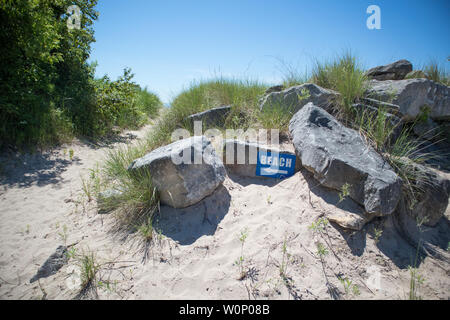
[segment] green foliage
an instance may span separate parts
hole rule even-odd
[[[157,96],[140,87],[131,81],[134,75],[132,74],[130,69],[125,69],[123,74],[117,81],[111,81],[107,76],[93,81],[95,90],[95,98],[96,96],[95,106],[99,106],[95,110],[95,114],[81,124],[80,131],[88,135],[104,135],[112,132],[112,127],[117,126],[123,128],[136,128],[144,124],[147,120],[149,116],[156,116],[161,104]]]
[[[92,25],[98,14],[94,9],[97,0],[18,0],[18,1],[0,1],[0,22],[2,31],[0,35],[2,63],[0,69],[0,89],[2,93],[0,103],[0,140],[4,143],[16,145],[53,143],[63,139],[72,133],[70,105],[79,105],[85,95],[85,88],[92,71],[85,62],[89,56],[90,44],[94,41]],[[67,28],[65,11],[72,4],[78,5],[82,11],[81,30],[71,30]]]
[[[345,198],[350,195],[350,187],[352,186],[347,183],[345,183],[341,188],[341,192],[337,195],[339,195],[339,203],[343,201],[344,201]]]
[[[360,291],[358,286],[355,284],[353,284],[352,280],[348,279],[349,278],[338,277],[339,281],[340,281],[344,288],[345,292],[347,295],[351,293],[355,296],[359,296],[360,295]]]
[[[381,229],[377,229],[379,228],[374,227],[373,231],[374,233],[374,239],[376,243],[378,243],[383,233],[383,230]]]
[[[357,115],[355,119],[354,126],[366,136],[377,150],[379,150],[382,152],[386,151],[389,147],[391,138],[397,128],[397,124],[394,123],[389,120],[387,113],[385,109],[381,107],[377,112],[364,111]]]
[[[279,272],[281,277],[286,281],[287,277],[287,272],[289,264],[292,260],[292,255],[288,252],[287,247],[287,239],[285,238],[283,242],[282,249],[282,259],[281,263],[279,267]]]
[[[100,268],[100,265],[99,265],[93,252],[86,252],[88,253],[83,253],[81,257],[80,256],[79,261],[81,272],[81,284],[82,288],[84,288],[95,281],[98,272]]]
[[[142,123],[143,111],[150,111],[142,104],[154,105],[160,101],[151,102],[147,95],[130,82],[131,76],[129,70],[115,83],[106,79],[94,80],[95,66],[87,63],[94,38],[93,22],[98,18],[98,12],[94,10],[98,0],[0,0],[0,36],[2,63],[0,67],[0,141],[0,147],[7,145],[22,147],[27,146],[45,146],[70,140],[75,135],[97,136],[106,133],[114,124],[122,127]],[[67,8],[72,5],[77,5],[81,11],[81,29],[71,29],[67,27]],[[130,102],[134,102],[125,108],[123,106]]]
[[[317,253],[320,258],[321,259],[322,259],[329,253],[327,248],[321,243],[319,242],[316,244],[317,248]]]
[[[146,222],[140,225],[137,229],[139,233],[143,238],[146,241],[151,241],[153,238],[154,229],[153,222],[153,217],[151,216],[149,216]]]
[[[245,269],[245,259],[243,251],[245,242],[248,236],[248,229],[246,228],[242,230],[241,231],[238,239],[241,243],[241,254],[239,258],[234,262],[234,265],[238,266],[239,270],[239,276],[238,280],[243,280],[247,276],[247,272]]]
[[[326,218],[319,218],[318,220],[312,223],[309,227],[309,229],[316,233],[320,233],[324,231],[329,223],[329,220]]]
[[[420,295],[419,294],[419,290],[420,286],[424,284],[425,280],[425,278],[421,275],[419,273],[417,268],[410,266],[409,265],[408,269],[410,273],[410,285],[409,300],[420,300],[422,299]]]

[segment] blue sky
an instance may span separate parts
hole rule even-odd
[[[409,1],[317,0],[266,1],[262,0],[157,1],[145,0],[100,0],[97,9],[101,15],[94,25],[96,41],[90,59],[98,61],[97,76],[107,74],[115,80],[126,66],[132,68],[136,82],[154,92],[166,103],[194,80],[206,79],[216,75],[255,79],[276,85],[282,77],[281,60],[303,71],[311,67],[316,59],[328,59],[348,49],[360,58],[361,63],[367,68],[405,58],[409,60],[417,67],[433,59],[449,70],[450,64],[447,59],[450,55],[450,0]],[[381,30],[369,30],[366,26],[367,15],[366,10],[369,5],[378,5],[381,10]]]

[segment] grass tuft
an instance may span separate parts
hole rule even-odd
[[[314,69],[312,71],[312,76],[311,81],[316,84],[322,87],[334,90],[340,93],[340,97],[337,105],[339,114],[345,118],[351,115],[353,112],[352,104],[359,99],[363,97],[367,87],[367,79],[362,68],[355,57],[349,51],[331,61],[323,63],[318,61],[316,61]]]

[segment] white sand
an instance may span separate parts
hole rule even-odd
[[[305,170],[284,181],[255,179],[230,176],[214,194],[195,206],[178,210],[162,205],[157,227],[162,234],[147,248],[138,235],[131,235],[124,239],[122,235],[111,232],[114,216],[97,214],[95,200],[84,207],[76,202],[81,199],[81,175],[88,176],[90,168],[103,158],[108,147],[94,149],[80,142],[56,150],[45,158],[41,155],[24,156],[3,167],[9,176],[0,187],[0,298],[8,299],[72,299],[79,291],[67,285],[68,271],[76,262],[72,260],[54,275],[31,284],[29,280],[35,275],[38,269],[60,244],[75,244],[76,252],[93,251],[102,266],[97,278],[104,283],[111,281],[110,290],[98,288],[98,298],[103,299],[343,299],[404,299],[408,297],[410,276],[407,267],[416,252],[396,234],[389,219],[373,221],[360,232],[348,233],[333,225],[328,225],[322,237],[308,228],[319,217],[342,210],[360,210],[350,201],[345,201],[336,208],[338,197],[335,192],[320,188]],[[449,266],[427,257],[418,270],[426,279],[418,293],[425,299],[450,299]],[[241,256],[240,232],[247,229],[248,235],[243,246],[244,268],[249,274],[244,280],[238,280],[240,268],[233,263]],[[360,295],[346,294],[338,275],[348,278],[359,287]],[[381,285],[379,290],[368,284],[368,267],[380,270]],[[280,275],[284,241],[289,255],[285,281]],[[316,242],[324,244],[329,250],[322,263],[317,254]],[[372,230],[374,226],[384,230],[379,242],[375,243]],[[73,162],[62,150],[71,148],[75,151]],[[95,298],[95,294],[90,292],[83,298]],[[133,134],[143,136],[145,128]]]

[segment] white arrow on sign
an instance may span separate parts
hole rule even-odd
[[[278,173],[283,174],[288,174],[288,171],[284,170],[278,170],[270,168],[261,168],[261,174],[267,173],[265,174],[269,175]]]

